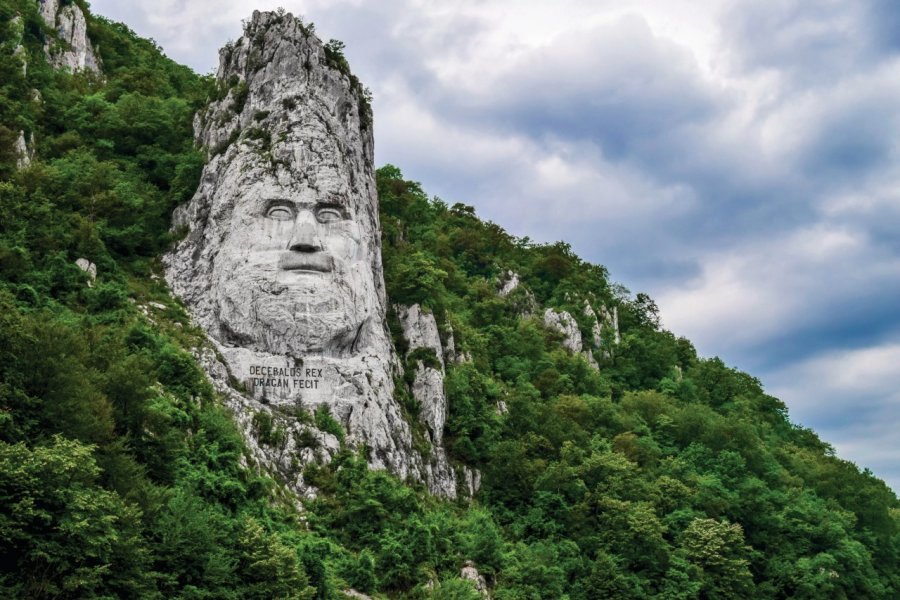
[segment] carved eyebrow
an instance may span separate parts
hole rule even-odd
[[[261,204],[268,208],[275,206],[281,206],[294,207],[296,203],[288,199],[274,198],[266,198],[262,200]]]

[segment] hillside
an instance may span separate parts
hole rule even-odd
[[[482,598],[460,571],[471,561],[497,599],[554,598],[894,598],[900,595],[900,501],[882,481],[840,458],[814,432],[791,424],[785,404],[765,393],[759,381],[714,359],[700,358],[689,341],[662,329],[654,302],[611,281],[605,268],[581,261],[566,244],[536,245],[479,219],[471,206],[441,202],[389,164],[376,172],[388,306],[419,306],[436,319],[446,357],[408,349],[395,307],[387,314],[394,346],[405,363],[405,378],[395,389],[421,453],[431,450],[412,388],[416,364],[444,360],[447,413],[442,444],[455,465],[481,474],[480,489],[472,499],[442,500],[426,492],[423,483],[368,469],[364,448],[352,448],[328,411],[307,415],[313,426],[342,440],[330,463],[306,465],[302,476],[318,490],[315,499],[299,500],[277,477],[256,465],[231,415],[194,357],[206,338],[165,284],[160,256],[173,244],[171,213],[195,193],[206,155],[193,145],[192,118],[206,103],[236,93],[165,58],[154,43],[91,13],[82,1],[59,3],[82,11],[100,70],[80,69],[74,74],[47,61],[69,49],[29,0],[0,0],[0,516],[0,592],[9,598],[340,598],[345,590],[392,598]],[[278,426],[259,418],[253,429],[262,445],[280,445]],[[337,44],[329,44],[330,59],[348,69]],[[81,258],[94,265],[96,277],[75,263]]]

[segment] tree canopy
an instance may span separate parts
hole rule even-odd
[[[192,142],[191,117],[216,90],[213,81],[167,59],[156,44],[88,12],[88,31],[103,61],[103,76],[51,69],[44,58],[43,43],[51,36],[32,1],[0,0],[0,595],[13,598],[341,598],[343,589],[396,598],[481,598],[459,570],[472,560],[498,599],[894,598],[900,596],[900,502],[882,481],[842,459],[811,431],[791,424],[785,404],[766,394],[758,380],[713,358],[700,358],[689,341],[660,328],[657,307],[646,293],[633,295],[610,280],[606,268],[580,260],[566,243],[535,244],[478,218],[473,207],[434,199],[391,164],[377,171],[386,285],[391,305],[420,303],[470,360],[447,363],[448,416],[443,437],[454,461],[483,472],[482,488],[472,501],[447,502],[430,497],[420,486],[368,468],[362,456],[346,448],[333,462],[309,471],[321,494],[299,505],[278,482],[255,469],[234,423],[190,352],[203,338],[161,280],[159,256],[171,243],[170,212],[195,191],[204,159]],[[537,315],[543,306],[570,312],[585,339],[592,339],[594,323],[584,305],[617,313],[621,339],[617,344],[608,321],[593,355],[600,369],[566,350]],[[35,140],[32,164],[19,169],[14,145],[20,133]],[[511,271],[522,283],[506,296],[497,292]],[[310,417],[323,429],[341,428],[329,413]],[[74,263],[83,257],[103,275],[94,280]],[[329,60],[344,61],[340,43],[331,42]]]

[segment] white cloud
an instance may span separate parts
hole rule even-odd
[[[832,443],[840,456],[855,462],[861,467],[870,467],[896,490],[900,488],[900,445],[898,441],[897,424],[900,420],[900,340],[857,349],[829,351],[799,363],[788,365],[768,377],[768,392],[781,398],[787,403],[794,421],[814,427],[823,439]]]
[[[720,348],[733,354],[741,347],[754,346],[779,336],[786,331],[812,325],[823,328],[842,317],[840,310],[858,300],[858,296],[884,290],[886,281],[900,282],[900,257],[882,257],[864,231],[835,224],[822,223],[769,238],[763,237],[718,253],[706,254],[698,257],[701,267],[701,274],[691,282],[679,282],[656,293],[666,327],[693,340],[702,348]]]

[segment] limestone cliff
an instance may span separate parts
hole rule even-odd
[[[543,319],[545,326],[560,333],[563,337],[561,345],[574,354],[581,353],[589,364],[595,369],[600,369],[594,357],[589,343],[583,343],[581,334],[578,324],[572,315],[565,311],[559,311],[548,307],[544,312]],[[595,331],[598,340],[600,334],[599,329]]]
[[[49,62],[57,68],[65,67],[73,72],[81,70],[100,72],[100,63],[99,58],[87,34],[87,23],[83,12],[77,4],[71,3],[64,4],[56,0],[38,0],[41,15],[47,26],[57,31],[57,39],[48,39],[45,45],[45,53]]]
[[[370,466],[425,482],[435,494],[455,495],[455,479],[446,462],[425,461],[413,447],[411,428],[393,394],[402,371],[385,324],[386,298],[382,271],[378,207],[373,170],[373,140],[368,106],[359,82],[349,74],[343,57],[327,46],[291,14],[255,12],[245,26],[243,37],[222,49],[217,77],[222,94],[194,119],[196,140],[210,152],[198,190],[190,202],[176,211],[174,228],[186,236],[164,260],[168,282],[209,337],[212,347],[201,354],[206,370],[235,413],[257,461],[302,493],[312,492],[301,471],[308,463],[327,461],[340,447],[342,436],[351,447],[367,449]],[[442,417],[436,404],[428,419],[433,432],[443,431]]]
[[[430,351],[430,360],[418,359],[413,361],[414,377],[411,391],[419,406],[419,419],[425,426],[431,449],[425,466],[431,493],[453,499],[457,496],[457,478],[443,444],[443,432],[448,410],[448,401],[445,390],[445,355],[459,361],[455,353],[455,347],[450,336],[446,349],[442,345],[436,321],[433,315],[422,310],[420,306],[416,304],[408,307],[399,306],[395,307],[408,348],[408,357],[421,350]],[[479,473],[464,470],[461,476],[468,496],[474,494],[480,483],[475,477],[480,477]]]

